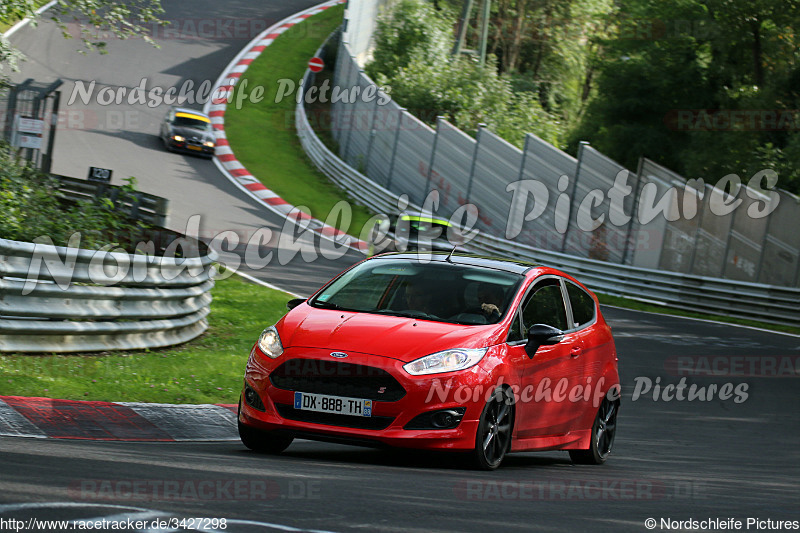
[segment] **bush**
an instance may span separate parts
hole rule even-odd
[[[0,236],[12,240],[32,242],[39,237],[48,236],[56,246],[67,246],[71,235],[81,232],[81,248],[98,249],[108,245],[119,246],[130,253],[148,228],[140,222],[129,219],[109,198],[90,200],[70,204],[64,201],[57,179],[44,175],[25,162],[18,159],[12,148],[5,144],[0,144]],[[135,178],[130,178],[121,191],[117,205],[136,193]]]
[[[380,17],[376,33],[376,47],[373,61],[365,67],[367,72],[379,85],[391,87],[391,95],[398,102],[430,124],[436,116],[442,116],[459,128],[474,133],[482,122],[491,130],[515,145],[522,147],[526,133],[531,132],[554,144],[560,144],[563,132],[562,125],[543,109],[533,93],[525,91],[514,92],[510,77],[499,75],[494,57],[484,65],[469,57],[451,58],[453,20],[448,19],[423,0],[402,0],[393,11]]]

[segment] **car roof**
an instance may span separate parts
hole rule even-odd
[[[425,254],[421,254],[417,252],[409,252],[405,253],[401,252],[387,253],[373,257],[372,260],[389,259],[403,259],[415,261],[419,261],[423,258],[432,262],[444,263],[449,262],[453,264],[487,268],[517,274],[524,275],[532,269],[541,267],[543,265],[512,259],[479,255],[475,254],[439,252],[434,251]]]
[[[419,211],[405,211],[398,215],[398,219],[405,220],[412,220],[426,222],[443,224],[448,226],[452,225],[448,219]]]
[[[205,118],[209,118],[209,116],[201,111],[202,110],[197,110],[189,108],[181,107],[174,107],[173,110],[177,113],[185,113],[200,116]]]

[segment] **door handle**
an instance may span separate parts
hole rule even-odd
[[[572,346],[570,352],[571,357],[576,357],[580,356],[582,352],[582,348],[579,346]]]

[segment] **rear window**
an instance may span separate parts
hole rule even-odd
[[[574,327],[578,328],[586,325],[594,321],[596,313],[596,308],[594,299],[585,291],[571,282],[567,282],[566,285],[572,309],[574,322]]]

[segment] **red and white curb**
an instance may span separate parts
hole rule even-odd
[[[236,84],[252,62],[283,33],[292,27],[336,5],[345,3],[345,0],[331,0],[291,16],[266,29],[254,39],[231,61],[217,80],[214,86],[218,88],[215,93],[215,97],[205,104],[203,111],[209,115],[215,132],[217,145],[214,162],[223,174],[238,187],[250,196],[261,202],[269,209],[303,228],[307,228],[341,246],[346,246],[365,253],[368,249],[368,243],[347,234],[312,217],[289,203],[264,185],[238,161],[227,139],[225,129],[225,116],[228,100]]]
[[[195,441],[220,441],[239,440],[236,420],[237,405],[182,405],[117,402],[79,401],[8,396],[0,396],[0,436],[89,440],[160,442]]]

